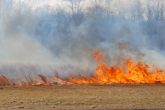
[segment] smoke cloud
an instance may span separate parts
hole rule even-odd
[[[164,30],[165,18],[164,20],[165,5],[163,0],[142,0],[144,1],[136,0],[89,0],[65,0],[55,1],[35,0],[27,2],[22,0],[1,0],[0,3],[1,8],[0,11],[0,60],[9,62],[12,61],[21,62],[46,63],[44,64],[53,63],[63,65],[72,65],[73,67],[85,69],[94,69],[96,65],[91,55],[92,51],[99,51],[108,58],[104,61],[109,65],[116,65],[120,59],[122,54],[128,55],[133,58],[137,56],[146,62],[150,65],[155,64],[161,69],[164,69],[165,63],[164,64],[165,56],[164,49],[165,34]],[[125,47],[121,47],[127,44]]]

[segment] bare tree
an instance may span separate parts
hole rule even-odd
[[[83,15],[82,10],[83,5],[82,2],[84,0],[65,0],[69,3],[66,3],[67,8],[69,8],[71,12],[71,18],[73,19],[76,24],[78,24],[80,21],[82,17],[82,13]]]
[[[165,18],[164,17],[164,0],[156,0],[155,3],[155,7],[154,12],[155,18],[156,20],[161,19]]]
[[[143,9],[142,4],[140,0],[136,0],[132,3],[134,4],[133,7],[134,5],[133,9],[134,9],[132,13],[132,14],[134,18],[135,19],[139,20],[143,20],[144,16],[143,18],[144,11],[144,7]]]
[[[118,13],[119,16],[124,16],[125,13],[124,12],[125,10],[123,6],[122,0],[117,0],[116,5],[116,6]]]
[[[92,12],[95,14],[101,12],[102,12],[100,5],[101,4],[101,0],[94,0],[93,2],[92,0],[93,9],[92,7]]]
[[[147,10],[147,17],[148,21],[152,20],[153,18],[153,6],[150,5],[152,4],[147,4],[147,8],[146,6]]]
[[[99,17],[110,17],[108,16],[112,14],[113,15],[114,14],[110,6],[110,1],[112,0],[107,0],[103,1],[99,0],[92,0],[91,3],[91,7],[89,8],[88,9],[89,14],[100,15],[97,17],[101,18]]]

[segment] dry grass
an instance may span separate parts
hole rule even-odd
[[[0,86],[4,86],[9,84],[9,82],[7,78],[5,76],[1,75],[0,76]]]
[[[42,79],[42,81],[46,83],[47,81],[46,77],[44,75],[40,74],[37,75]]]
[[[23,87],[6,87],[2,89],[0,89],[0,108],[6,108],[27,109],[34,109],[38,108],[39,109],[43,108],[48,109],[55,109],[53,108],[60,109],[160,109],[165,108],[165,84],[161,84],[141,85],[143,84],[138,85],[134,85],[130,84],[126,85],[114,84],[116,85],[74,85],[52,86],[45,86]]]

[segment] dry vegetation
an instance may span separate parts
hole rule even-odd
[[[118,84],[110,85],[78,85],[74,85],[52,86],[44,86],[22,87],[5,87],[0,89],[0,108],[3,109],[7,108],[8,109],[41,109],[41,108],[46,110],[57,109],[122,109],[156,109],[160,109],[165,108],[165,84],[155,84],[147,85],[149,84],[143,85],[142,84],[136,85],[129,84],[127,85]]]

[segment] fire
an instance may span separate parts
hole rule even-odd
[[[100,84],[104,85],[115,84],[144,84],[165,83],[165,74],[163,70],[159,70],[154,64],[152,67],[152,68],[144,62],[140,61],[134,62],[130,57],[124,58],[121,61],[118,65],[119,66],[105,66],[107,65],[103,62],[103,58],[107,58],[100,53],[96,51],[97,52],[93,52],[93,55],[96,60],[97,60],[98,66],[95,70],[94,74],[90,77],[86,75],[82,75],[78,78],[73,78],[75,79],[69,78],[69,82],[59,79],[59,75],[57,71],[54,71],[55,75],[56,76],[49,81],[47,79],[44,75],[40,74],[38,74],[38,78],[39,76],[41,80],[37,83],[31,79],[33,78],[29,76],[30,82],[28,82],[18,81],[22,84],[15,84],[10,82],[5,76],[1,75],[0,76],[0,86],[6,87],[15,86],[41,86],[39,85],[48,86],[56,85],[75,84]]]
[[[41,74],[38,74],[38,75],[41,79],[42,80],[36,83],[37,82],[26,82],[20,81],[21,84],[17,85],[19,84],[16,84],[9,82],[7,78],[5,77],[6,76],[0,75],[0,86],[5,87],[10,87],[15,86],[13,87],[26,86],[49,86],[58,85],[73,84],[71,83],[66,81],[60,80],[62,79],[56,78],[57,77],[52,78],[50,82],[48,82],[45,76]],[[56,70],[56,74],[59,74],[57,72]]]
[[[78,78],[73,79],[71,78],[70,77],[70,82],[80,84],[116,84],[114,83],[121,84],[140,84],[140,83],[144,84],[161,83],[165,83],[165,75],[163,70],[160,70],[155,66],[153,64],[152,68],[144,62],[142,62],[138,61],[137,63],[133,62],[131,58],[128,58],[122,59],[121,63],[116,67],[114,66],[106,66],[102,59],[106,57],[104,56],[98,52],[93,52],[93,55],[96,60],[97,60],[98,66],[95,71],[95,74],[91,77],[83,75]]]

